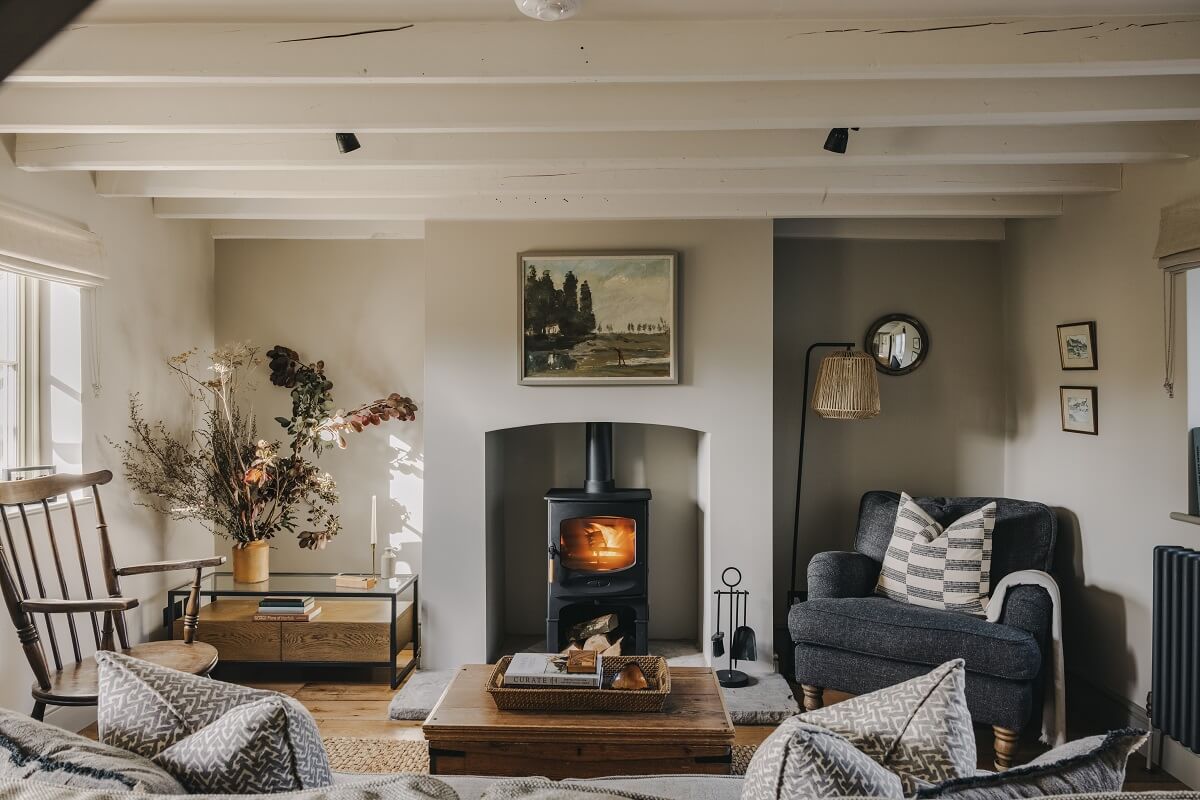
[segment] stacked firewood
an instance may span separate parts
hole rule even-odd
[[[566,654],[577,651],[590,651],[599,653],[605,656],[620,656],[623,638],[615,635],[620,623],[617,614],[611,613],[574,625],[568,632],[568,646],[560,652]]]

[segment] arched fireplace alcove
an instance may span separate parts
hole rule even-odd
[[[549,566],[553,554],[549,552],[547,493],[551,488],[585,488],[586,436],[584,422],[531,425],[486,433],[487,554],[486,577],[488,658],[493,660],[503,654],[540,645],[546,639]],[[700,503],[701,433],[690,428],[617,422],[613,427],[613,477],[619,489],[650,489],[649,521],[636,532],[623,530],[622,523],[596,527],[601,537],[609,529],[622,542],[644,535],[648,569],[646,635],[657,643],[668,641],[671,652],[700,652],[703,618],[704,529]],[[581,522],[565,521],[559,541],[569,550],[575,538],[588,536]],[[584,567],[577,553],[558,554],[562,565]],[[588,615],[587,610],[576,607],[563,609],[572,621]],[[597,614],[611,608],[596,604]]]

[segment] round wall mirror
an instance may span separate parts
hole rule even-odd
[[[909,373],[922,364],[928,353],[930,344],[928,333],[922,324],[914,317],[904,314],[891,314],[876,320],[867,330],[864,349],[873,356],[879,371],[891,375],[901,375]]]

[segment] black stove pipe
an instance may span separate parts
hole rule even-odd
[[[586,427],[586,450],[587,454],[585,491],[590,494],[610,492],[614,490],[613,465],[612,422],[587,422]]]

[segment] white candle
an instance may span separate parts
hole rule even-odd
[[[370,535],[370,545],[377,545],[377,496],[372,494],[371,501],[371,512]]]

